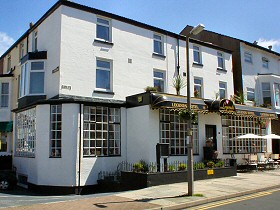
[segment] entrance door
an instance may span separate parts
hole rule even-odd
[[[280,140],[278,139],[272,139],[272,150],[273,154],[280,154]]]
[[[216,133],[216,125],[205,125],[206,136],[206,140],[210,138],[212,139],[213,143],[213,149],[216,150],[217,150],[217,141],[216,136],[217,138]]]

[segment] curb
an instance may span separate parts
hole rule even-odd
[[[151,210],[180,210],[184,208],[187,208],[205,204],[208,203],[213,202],[230,199],[233,198],[247,195],[252,194],[259,192],[265,191],[277,188],[280,188],[280,185],[273,185],[275,186],[271,186],[257,189],[245,191],[228,195],[211,198],[206,198],[201,200],[188,202],[189,203],[185,203],[169,206],[163,206],[150,209]]]

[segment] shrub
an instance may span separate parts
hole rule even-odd
[[[158,90],[158,88],[156,87],[151,86],[147,86],[144,90],[147,92],[157,92]]]
[[[212,168],[214,168],[215,164],[213,161],[209,161],[208,163],[207,161],[207,167]]]
[[[221,160],[217,162],[215,166],[218,167],[224,167],[225,163],[223,160]]]
[[[182,171],[186,170],[187,167],[186,164],[180,163],[178,167],[179,172],[180,171]]]
[[[136,172],[144,172],[144,173],[149,171],[148,165],[144,160],[140,160],[140,161],[134,164],[133,165],[133,171]]]
[[[168,168],[169,171],[175,171],[175,165],[169,165]]]
[[[199,163],[195,163],[194,166],[194,170],[200,169],[204,169],[205,168],[205,164],[202,162],[197,162]]]

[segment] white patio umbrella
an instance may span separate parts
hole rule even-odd
[[[262,136],[262,138],[269,139],[280,139],[280,136],[275,134],[267,134],[269,135]]]
[[[263,138],[263,137],[250,133],[236,137],[239,139],[258,139]]]

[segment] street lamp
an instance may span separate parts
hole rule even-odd
[[[191,123],[191,119],[188,119],[187,124],[187,146],[188,162],[187,166],[188,176],[188,195],[192,197],[194,189],[193,184],[194,180],[193,161],[193,144]],[[191,105],[190,86],[190,75],[189,56],[189,39],[191,35],[196,35],[203,31],[205,27],[203,24],[200,24],[195,27],[187,34],[186,39],[187,62],[187,109],[188,113],[191,113]]]

